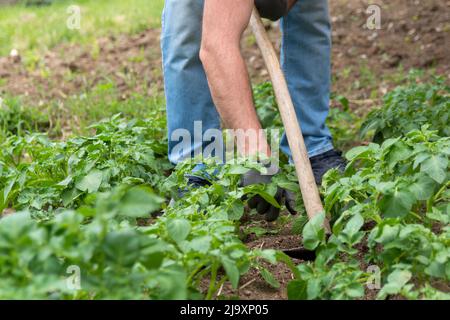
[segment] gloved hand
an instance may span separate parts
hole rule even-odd
[[[280,209],[267,202],[264,198],[259,195],[255,195],[250,199],[248,201],[249,208],[256,209],[259,214],[265,215],[265,221],[274,221],[279,217]],[[271,183],[273,175],[263,175],[258,171],[253,169],[242,175],[241,184],[243,187],[256,184],[267,184]],[[285,204],[289,212],[294,215],[298,213],[295,210],[295,202],[296,198],[295,193],[281,188],[278,189],[274,197],[275,199],[280,205],[285,201]]]

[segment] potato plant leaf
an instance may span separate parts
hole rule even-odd
[[[102,183],[103,175],[102,171],[101,171],[97,169],[92,169],[87,175],[83,177],[76,183],[76,187],[81,191],[91,193],[93,193],[99,190],[101,183]]]

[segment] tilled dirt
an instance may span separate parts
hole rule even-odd
[[[272,265],[272,264],[262,261],[261,265],[273,274],[280,284],[280,288],[273,288],[263,279],[258,270],[253,269],[241,278],[239,289],[233,290],[229,284],[225,285],[221,293],[222,296],[227,297],[237,296],[241,299],[250,300],[266,300],[287,299],[286,287],[289,281],[293,280],[293,275],[287,266],[283,264]],[[250,248],[267,249],[282,249],[294,247],[298,247],[300,242],[300,237],[293,235],[286,235],[282,236],[277,236],[265,237],[246,243]],[[301,260],[294,260],[295,263],[301,263]]]
[[[335,0],[330,2],[330,11],[333,27],[333,50],[332,54],[333,84],[333,91],[350,99],[352,109],[368,109],[379,103],[380,98],[390,89],[402,82],[411,69],[435,70],[435,74],[444,75],[450,81],[450,1],[428,0],[400,0],[392,1],[380,0],[375,2],[380,7],[381,29],[370,30],[367,26],[370,15],[366,11],[374,1],[362,0]],[[268,80],[268,76],[258,50],[251,39],[244,42],[244,51],[250,66],[250,73],[255,81]],[[272,24],[268,26],[273,42],[280,46],[280,33],[276,24]]]
[[[89,48],[71,44],[62,44],[47,52],[35,63],[26,62],[20,56],[16,57],[0,57],[0,78],[5,80],[0,86],[0,93],[7,93],[11,95],[26,95],[33,101],[63,100],[73,94],[80,94],[100,83],[113,82],[124,100],[128,95],[136,92],[150,95],[154,94],[154,90],[163,88],[162,82],[161,61],[159,46],[160,30],[147,30],[147,31],[133,36],[123,35],[100,38]]]
[[[369,16],[366,11],[372,1],[364,0],[336,0],[329,2],[333,25],[333,76],[334,82],[333,91],[345,95],[354,102],[353,108],[367,108],[375,104],[377,99],[399,80],[412,68],[434,68],[437,73],[450,77],[450,0],[415,0],[377,1],[381,9],[381,30],[370,30],[365,26]],[[0,94],[26,95],[34,102],[56,99],[63,100],[73,94],[79,94],[102,82],[114,80],[122,97],[125,98],[134,92],[152,95],[155,88],[162,90],[162,78],[159,36],[160,30],[148,30],[143,33],[131,36],[123,35],[100,38],[90,47],[67,44],[62,44],[45,53],[39,60],[25,62],[21,55],[14,57],[0,57]],[[255,83],[269,78],[253,38],[248,30],[243,41],[243,47],[251,75]],[[270,24],[270,34],[275,44],[279,46],[280,32],[275,24]]]

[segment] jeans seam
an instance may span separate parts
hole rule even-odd
[[[332,143],[331,143],[326,146],[322,147],[312,151],[308,152],[308,156],[311,157],[317,156],[326,152],[330,151],[334,149],[334,147]]]
[[[282,23],[283,23],[283,35],[282,45],[283,47],[281,51],[282,51],[283,57],[283,63],[284,61],[282,68],[284,74],[287,74],[287,71],[285,67],[287,63],[287,58],[286,51],[288,43],[286,40],[288,32],[287,33],[288,27],[288,18],[286,15],[283,19]]]

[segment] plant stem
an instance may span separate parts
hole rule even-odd
[[[217,276],[218,266],[217,262],[214,262],[212,266],[211,273],[210,282],[208,292],[205,299],[207,300],[211,300],[213,295],[215,291],[216,286],[215,284]]]
[[[197,273],[204,267],[204,264],[200,264],[189,276],[187,280],[187,284],[189,285],[191,284],[192,280]]]

